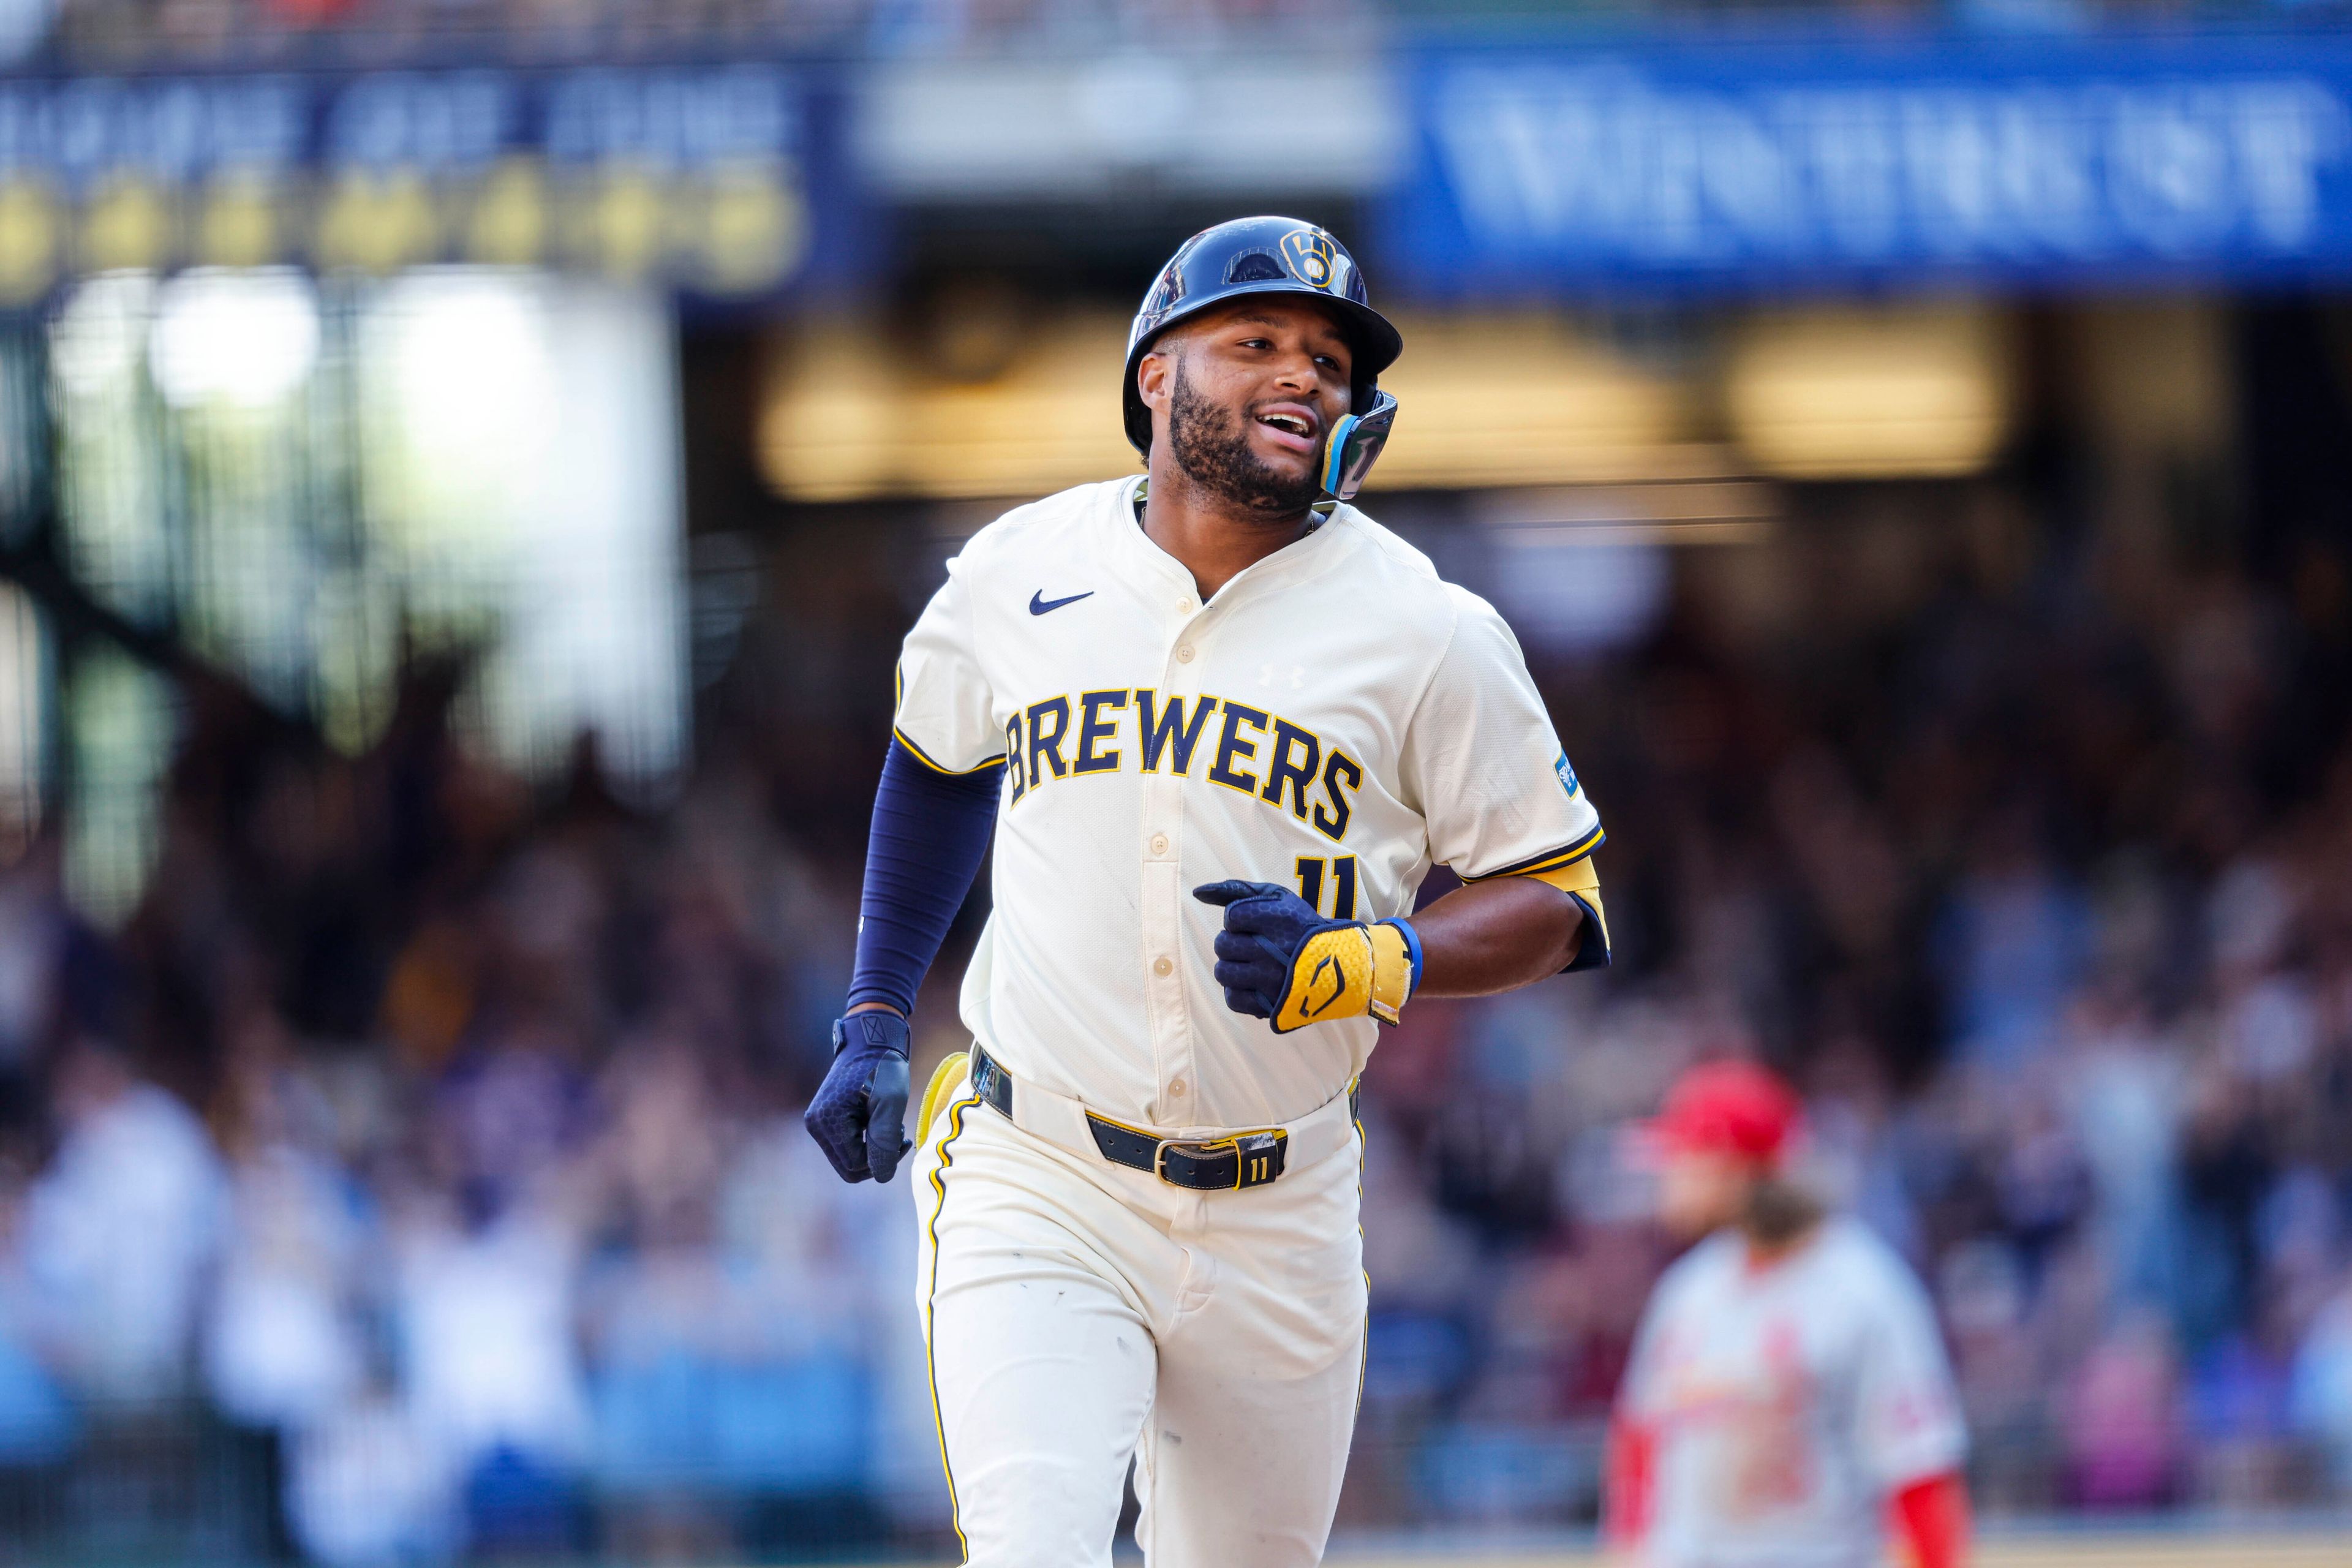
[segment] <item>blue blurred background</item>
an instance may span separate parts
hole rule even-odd
[[[915,1326],[908,1194],[838,1184],[797,1127],[843,989],[897,643],[960,541],[1013,500],[1134,469],[1115,411],[1125,319],[1163,256],[1207,221],[1279,209],[1336,227],[1405,331],[1399,429],[1363,502],[1509,616],[1603,817],[1616,967],[1490,1003],[1417,1005],[1367,1080],[1372,1349],[1343,1531],[1572,1531],[1594,1517],[1598,1437],[1641,1299],[1667,1256],[1621,1133],[1693,1059],[1759,1054],[1807,1089],[1812,1176],[1915,1260],[1943,1315],[1976,1438],[1970,1480],[1990,1520],[2340,1520],[2352,1490],[2352,16],[2332,0],[1573,5],[1261,0],[4,0],[0,94],[0,1541],[26,1560],[427,1564],[459,1559],[734,1561],[941,1552],[948,1526]],[[918,1013],[922,1064],[960,1047],[952,991],[983,886]]]

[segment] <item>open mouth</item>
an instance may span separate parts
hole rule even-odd
[[[1286,409],[1272,409],[1255,415],[1255,422],[1274,435],[1278,445],[1301,452],[1313,450],[1316,434],[1316,422],[1305,414]]]

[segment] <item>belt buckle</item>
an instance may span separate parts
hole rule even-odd
[[[1269,1184],[1282,1175],[1286,1159],[1287,1131],[1282,1129],[1268,1129],[1238,1134],[1224,1139],[1198,1142],[1162,1142],[1154,1153],[1154,1173],[1162,1181],[1187,1190],[1202,1191],[1222,1189],[1177,1180],[1168,1172],[1168,1158],[1172,1151],[1192,1161],[1206,1161],[1229,1152],[1234,1163],[1234,1176],[1230,1185],[1221,1190],[1238,1190]]]

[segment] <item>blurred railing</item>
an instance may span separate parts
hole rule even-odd
[[[279,1506],[278,1440],[273,1434],[230,1428],[199,1408],[166,1407],[93,1415],[83,1422],[74,1444],[61,1455],[33,1462],[0,1463],[0,1536],[13,1560],[59,1563],[202,1561],[249,1563],[289,1555]]]
[[[230,1425],[198,1405],[91,1414],[68,1452],[37,1463],[0,1464],[0,1542],[12,1560],[56,1563],[249,1563],[309,1560],[341,1565],[526,1559],[551,1563],[627,1560],[775,1563],[947,1559],[953,1546],[933,1499],[898,1494],[908,1484],[816,1468],[757,1479],[683,1455],[620,1473],[559,1472],[516,1456],[495,1457],[459,1482],[446,1530],[398,1528],[415,1510],[418,1475],[390,1447],[301,1456],[299,1439]],[[1590,1535],[1600,1500],[1601,1433],[1598,1421],[1531,1426],[1471,1421],[1381,1422],[1374,1416],[1358,1435],[1336,1532],[1360,1554],[1393,1546],[1424,1561],[1454,1560],[1445,1543],[1570,1542]],[[2352,1557],[2343,1512],[2314,1499],[2304,1508],[2259,1516],[2210,1496],[2166,1514],[2075,1515],[2050,1524],[2063,1481],[2053,1468],[2021,1489],[2018,1465],[2035,1452],[1979,1448],[1976,1488],[1998,1561],[2109,1562],[2104,1533],[2128,1529],[2170,1546],[2147,1560],[2301,1563],[2329,1541]],[[2287,1544],[2200,1557],[2192,1543],[2216,1531]]]

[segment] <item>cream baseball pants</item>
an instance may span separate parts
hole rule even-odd
[[[1136,1534],[1150,1568],[1290,1568],[1319,1563],[1337,1504],[1361,1384],[1367,1304],[1359,1223],[1361,1132],[1265,1186],[1199,1194],[1025,1131],[968,1092],[951,1057],[909,1167],[921,1233],[918,1285],[940,1441],[960,1536],[971,1568],[1105,1568],[1132,1458],[1142,1510]]]

